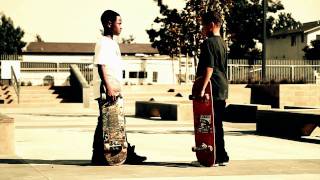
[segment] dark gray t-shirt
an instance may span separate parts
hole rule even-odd
[[[228,98],[228,90],[227,67],[227,48],[225,43],[221,37],[219,36],[212,36],[207,38],[201,45],[201,50],[198,67],[197,68],[197,74],[196,72],[197,77],[204,76],[205,70],[208,66],[213,68],[213,73],[211,77],[212,86],[213,94],[213,99],[216,100],[224,100]]]

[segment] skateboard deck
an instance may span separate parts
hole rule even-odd
[[[191,150],[195,152],[198,161],[201,165],[210,167],[210,166],[214,165],[216,156],[215,143],[214,115],[213,110],[212,95],[211,82],[209,82],[205,90],[205,97],[199,97],[199,95],[203,85],[203,78],[200,77],[196,79],[193,85],[192,90],[192,95],[190,95],[189,99],[192,100],[193,107],[194,123],[195,146]]]
[[[122,97],[117,97],[116,101],[111,100],[104,93],[101,95],[102,111],[102,126],[103,130],[104,148],[104,152],[105,158],[108,164],[113,166],[116,165],[120,165],[124,163],[127,157],[127,150],[128,144],[126,138],[125,125],[124,106]]]

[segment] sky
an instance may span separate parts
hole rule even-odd
[[[121,15],[123,21],[122,25],[123,29],[119,39],[123,38],[127,38],[132,34],[136,43],[149,43],[149,39],[145,29],[151,29],[153,21],[159,14],[159,8],[154,0],[0,0],[0,12],[13,20],[15,27],[20,26],[25,32],[24,41],[29,42],[34,41],[37,34],[46,42],[96,42],[100,35],[101,26],[100,17],[104,10],[111,9],[117,12]],[[320,20],[320,12],[317,7],[320,7],[320,0],[280,0],[285,8],[284,12],[292,13],[293,18],[303,23],[318,20]],[[185,0],[164,0],[163,2],[167,4],[172,8],[183,9]]]

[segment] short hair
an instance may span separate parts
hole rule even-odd
[[[117,16],[121,16],[116,12],[111,10],[107,10],[103,12],[103,15],[102,13],[100,20],[101,18],[101,22],[104,29],[104,33],[106,36],[106,33],[110,33],[109,30],[110,32],[110,28],[108,26],[108,22],[114,23],[116,20]]]
[[[222,24],[222,19],[220,13],[219,13],[215,11],[209,11],[205,13],[202,16],[202,20],[203,24],[207,25],[213,22],[214,23],[220,25]]]

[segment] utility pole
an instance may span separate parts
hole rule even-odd
[[[269,0],[263,0],[263,44],[262,65],[262,81],[266,81],[266,38],[267,40],[266,35],[266,23],[268,2],[267,1]]]

